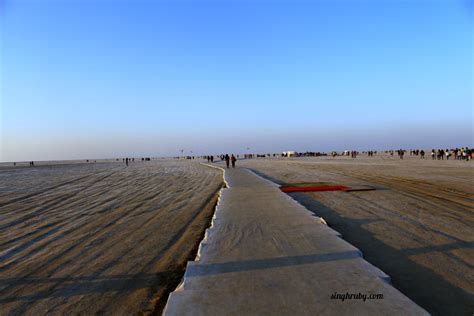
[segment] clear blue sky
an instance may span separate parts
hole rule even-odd
[[[373,149],[473,145],[473,6],[471,1],[223,1],[123,1],[101,0],[92,1],[0,0],[1,56],[0,161],[115,157],[151,155],[176,155],[182,149],[196,153],[244,152],[247,147],[256,152],[291,150],[315,150]]]

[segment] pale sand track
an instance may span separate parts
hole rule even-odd
[[[222,175],[219,171],[189,161],[161,161],[136,162],[127,167],[122,163],[97,163],[42,166],[33,168],[1,169],[0,176],[0,315],[19,314],[39,315],[48,313],[67,314],[93,314],[97,313],[116,314],[159,313],[164,303],[168,292],[174,290],[182,275],[187,260],[192,260],[205,228],[209,225],[218,192],[222,185]]]
[[[473,315],[474,308],[474,171],[472,162],[458,161],[433,161],[407,157],[402,161],[385,156],[370,158],[335,158],[258,159],[239,161],[238,165],[250,168],[278,183],[323,182],[352,186],[368,185],[377,187],[377,191],[351,192],[291,193],[293,197],[316,214],[322,217],[348,241],[363,252],[365,258],[391,276],[394,286],[429,312],[441,315]]]

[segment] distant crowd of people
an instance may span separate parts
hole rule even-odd
[[[452,157],[453,159],[460,160],[470,160],[474,158],[474,152],[468,147],[461,147],[463,148],[447,149],[431,149],[431,156],[432,160],[442,160],[446,159],[447,160]],[[425,159],[425,151],[422,149],[413,149],[409,151],[410,156],[418,156],[422,159]],[[397,151],[399,157],[402,159],[405,151],[401,149]],[[391,151],[391,155],[393,156],[393,151]]]
[[[322,152],[316,152],[306,151],[308,152],[300,153],[296,153],[296,151],[293,155],[289,155],[288,152],[282,154],[282,157],[286,157],[290,156],[295,157],[315,157],[326,156],[329,154]]]
[[[235,168],[236,162],[239,155],[235,156],[236,155],[232,154],[229,156],[229,154],[223,154],[218,157],[222,160],[220,161],[225,161],[227,168],[231,168],[230,167],[231,164],[232,168]],[[212,155],[208,156],[203,157],[209,162],[212,163],[214,162],[214,156]]]
[[[453,159],[460,160],[470,160],[474,158],[474,151],[468,147],[461,147],[463,148],[447,149],[431,149],[431,156],[432,160],[444,160],[444,159],[448,160],[452,157]],[[422,159],[425,159],[425,151],[422,149],[413,149],[409,151],[410,156],[418,156]],[[408,151],[400,149],[396,151],[400,159],[403,159],[404,154]],[[390,155],[392,156],[394,155],[394,151],[393,150],[389,151]]]
[[[385,152],[391,155],[389,156],[394,156],[395,153],[397,153],[397,156],[401,159],[403,160],[403,158],[405,154],[406,150],[400,149],[396,150],[390,150]]]
[[[126,157],[128,158],[123,158],[122,161],[125,162],[126,166],[127,166],[130,164],[128,163],[133,161],[134,163],[134,158],[130,158]]]
[[[460,147],[462,148],[446,149],[431,149],[431,156],[432,160],[448,160],[451,158],[455,160],[464,160],[468,161],[474,159],[474,150],[468,147]],[[311,157],[328,156],[328,154],[323,152],[306,152],[302,153],[294,152],[286,152],[279,154],[275,153],[259,154],[244,154],[243,158],[247,159],[258,158],[268,158],[272,157],[276,158],[285,157]],[[422,149],[413,149],[409,150],[400,149],[396,150],[388,150],[383,152],[393,157],[396,153],[399,159],[403,160],[406,153],[409,152],[409,156],[417,156],[421,159],[425,159],[425,151]],[[239,155],[230,154],[223,154],[217,157],[222,161],[225,161],[227,168],[233,167],[234,168]],[[361,153],[355,150],[346,150],[342,152],[343,153],[334,151],[329,154],[334,158],[337,156],[349,156],[352,158],[357,158]],[[214,155],[209,155],[207,156],[199,156],[196,158],[202,158],[207,159],[208,162],[213,163],[215,159]],[[362,154],[366,154],[368,157],[372,157],[379,152],[371,150],[369,151],[363,151]],[[122,162],[128,166],[130,162],[135,162],[135,158],[130,158],[122,158]],[[179,156],[175,159],[195,159],[195,156]],[[34,161],[30,161],[29,166],[34,168],[35,164]],[[152,159],[148,158],[141,158],[141,161],[149,161]],[[13,166],[17,166],[17,162],[13,162]],[[89,159],[85,161],[89,164]]]
[[[445,149],[432,149],[431,153],[432,159],[433,160],[444,160],[445,157],[447,161],[451,157],[456,160],[470,160],[474,158],[474,153],[471,148],[465,147],[461,147],[463,148],[448,149],[444,150]]]
[[[365,155],[368,157],[378,156],[379,152],[374,150],[362,151],[360,152],[356,150],[346,150],[341,152],[334,151],[329,153],[321,152],[305,152],[301,153],[297,152],[270,153],[264,154],[252,154],[248,153],[241,156],[245,159],[262,158],[273,158],[302,157],[310,157],[331,156],[334,158],[338,156],[349,156],[354,159],[361,155]],[[434,149],[430,152],[433,160],[442,160],[451,158],[458,160],[469,160],[474,159],[474,151],[468,147],[460,147],[462,148],[448,149]],[[409,153],[410,156],[417,156],[421,159],[425,159],[426,150],[420,149],[413,149],[409,150],[401,149],[396,150],[390,150],[382,151],[383,154],[388,155],[392,157],[396,155],[399,159],[403,160],[405,156]],[[215,156],[211,155],[206,156],[201,156],[209,162],[215,162]],[[229,164],[231,166],[232,156],[237,160],[239,155],[229,155]],[[226,154],[216,156],[222,161],[226,161]],[[194,159],[194,156],[185,156],[181,157],[177,157],[175,158]]]
[[[126,164],[127,167],[131,162],[135,162],[135,158],[130,158],[126,157],[128,158],[122,158],[122,162]],[[151,158],[147,157],[143,157],[142,156],[141,161],[151,161]],[[120,159],[116,159],[117,161]]]
[[[432,149],[431,154],[433,160],[448,160],[452,157],[453,159],[460,160],[469,160],[474,159],[474,151],[468,147],[460,147],[462,148],[448,149]],[[408,151],[403,149],[396,150],[388,150],[383,153],[388,154],[393,157],[396,153],[399,159],[403,160],[406,153],[409,152],[410,156],[418,156],[422,159],[425,159],[425,151],[422,149],[412,149]],[[345,152],[339,153],[335,151],[331,152],[331,157],[342,156],[349,156],[356,159],[360,152],[352,150],[346,150]],[[365,151],[361,153],[367,154],[368,157],[372,157],[377,154],[377,151]]]

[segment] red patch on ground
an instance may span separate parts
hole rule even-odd
[[[282,192],[288,193],[295,192],[314,192],[333,191],[341,191],[345,190],[350,189],[349,187],[340,185],[322,185],[320,186],[283,186],[280,188]]]

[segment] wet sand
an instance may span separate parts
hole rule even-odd
[[[0,175],[0,315],[18,314],[39,315],[48,313],[57,314],[159,314],[164,306],[168,293],[173,290],[181,280],[187,260],[193,260],[205,229],[209,225],[218,192],[222,184],[222,174],[218,171],[189,161],[156,161],[131,163],[128,168],[121,162],[57,165],[44,165],[33,168],[1,168]]]
[[[280,184],[315,182],[352,186],[374,186],[376,191],[291,193],[290,195],[317,215],[323,217],[331,227],[340,232],[344,239],[360,249],[367,260],[391,276],[394,286],[429,312],[436,315],[471,315],[474,311],[474,198],[473,188],[474,171],[472,162],[458,161],[432,161],[406,156],[404,161],[386,156],[369,158],[300,158],[278,159],[255,159],[239,161],[237,165],[247,167]]]

